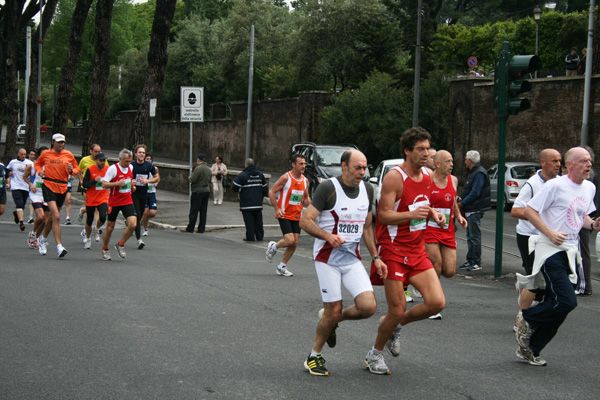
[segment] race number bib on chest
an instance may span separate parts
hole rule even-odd
[[[411,220],[410,223],[410,231],[412,232],[426,229],[426,223],[427,219],[423,219],[419,220]],[[422,206],[426,206],[429,205],[429,201],[421,201],[419,202],[418,202],[408,206],[409,210],[409,211],[413,211],[417,209]]]
[[[302,201],[302,196],[303,198],[304,191],[298,190],[292,190],[291,193],[289,203],[291,205],[300,205]]]
[[[129,178],[125,180],[125,182],[124,186],[120,187],[119,188],[119,193],[130,193],[131,191],[131,179]]]
[[[342,218],[338,221],[337,230],[338,235],[342,237],[349,242],[360,242],[363,232],[363,228],[365,219],[363,218],[361,219],[359,214],[355,214],[349,217],[351,218]]]

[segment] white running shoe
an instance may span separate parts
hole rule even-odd
[[[58,244],[57,247],[57,254],[59,258],[60,258],[64,257],[67,253],[67,250],[61,245],[63,244]]]
[[[82,222],[83,220],[84,215],[86,210],[85,207],[81,207],[78,213],[77,220],[78,218],[78,222]]]
[[[442,318],[442,317],[441,313],[437,313],[437,314],[432,315],[428,317],[429,319],[434,320],[441,320]]]
[[[101,249],[101,252],[103,260],[111,260],[110,250],[106,249],[108,250]]]
[[[91,249],[91,238],[89,238],[84,241],[84,249]]]
[[[142,236],[147,237],[148,235],[148,230],[146,229],[144,229],[142,235]]]
[[[397,327],[390,338],[386,343],[385,348],[389,354],[393,356],[394,357],[398,357],[400,354],[400,336],[401,328]]]
[[[101,231],[97,228],[95,226],[93,227],[92,228],[92,233],[96,242],[99,242],[100,240],[100,235]]]
[[[270,241],[268,245],[268,247],[266,251],[266,258],[269,263],[271,263],[275,254],[276,254],[277,250],[275,241]]]
[[[363,363],[366,368],[368,368],[371,373],[379,374],[383,374],[390,375],[390,371],[385,363],[384,357],[382,353],[378,354],[373,354],[369,351],[366,356],[364,363]]]
[[[278,266],[276,271],[277,275],[288,277],[294,276],[292,275],[294,274],[290,271],[284,266],[284,267],[279,268]]]
[[[42,235],[37,240],[38,246],[38,250],[41,255],[46,255],[47,251],[47,246],[46,248],[47,242]]]
[[[137,244],[139,250],[140,248],[140,250],[144,248],[145,244],[142,240],[141,238],[139,240],[138,238]]]
[[[120,246],[117,242],[114,246],[115,248],[118,252],[119,257],[124,259],[125,257],[126,259],[126,253],[124,247],[125,246]]]
[[[34,231],[30,231],[28,235],[28,246],[31,248],[36,248],[36,236]]]
[[[80,233],[80,236],[83,238],[84,242],[87,237],[86,232],[84,227]]]
[[[405,293],[406,303],[410,303],[414,302],[414,300],[411,296],[411,292],[407,290],[405,290]]]
[[[71,219],[68,217],[66,217],[65,221],[65,225],[71,225]]]

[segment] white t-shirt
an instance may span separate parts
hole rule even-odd
[[[12,170],[13,174],[10,181],[10,186],[11,190],[24,190],[29,191],[29,184],[23,180],[23,176],[25,169],[27,165],[31,165],[32,171],[35,172],[35,169],[31,160],[27,159],[20,161],[17,159],[12,159],[6,168]],[[29,180],[29,176],[27,179]]]
[[[522,188],[518,196],[515,200],[513,207],[520,208],[525,208],[534,195],[538,193],[546,182],[538,171],[537,173],[530,178]],[[521,235],[530,236],[539,234],[539,231],[527,220],[519,219],[516,228],[516,232]]]
[[[117,173],[117,166],[121,171],[123,173],[127,173],[127,168],[122,168],[117,162],[109,167],[108,168],[106,172],[106,173],[102,179],[103,181],[110,182],[116,177]],[[130,165],[127,167],[132,171],[133,171],[133,167]]]
[[[596,188],[592,182],[586,180],[580,184],[576,184],[566,176],[562,176],[555,179],[548,181],[536,195],[529,201],[528,205],[539,213],[541,218],[548,227],[555,231],[566,233],[568,235],[563,245],[570,246],[577,246],[579,242],[579,232],[582,228],[586,216],[596,210],[593,200]]]

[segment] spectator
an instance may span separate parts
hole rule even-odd
[[[568,77],[575,76],[577,75],[578,65],[580,59],[577,53],[577,48],[573,46],[570,53],[566,56],[565,60],[566,66],[565,65],[566,71],[566,76]]]
[[[587,52],[587,48],[584,47],[582,50],[582,56],[578,64],[578,74],[580,75],[584,75],[585,73],[586,64]]]
[[[227,174],[227,167],[223,162],[223,158],[221,155],[217,155],[215,159],[215,163],[211,167],[212,176],[211,180],[213,187],[213,197],[215,205],[221,205],[223,201],[223,196],[224,192],[223,187],[223,181]]]
[[[211,177],[211,169],[207,166],[205,154],[200,153],[197,157],[197,166],[190,177],[192,195],[190,204],[189,221],[186,229],[181,229],[182,232],[192,233],[199,213],[200,213],[200,219],[197,232],[200,233],[204,233],[207,219],[207,209],[210,192],[209,185]]]
[[[490,181],[487,172],[480,164],[480,154],[474,150],[466,152],[465,164],[469,170],[469,173],[461,194],[460,206],[464,210],[468,225],[467,230],[467,241],[468,247],[467,260],[459,269],[470,271],[474,271],[482,269],[481,262],[481,233],[480,229],[481,221],[485,211],[491,209],[491,202]]]
[[[262,209],[263,198],[268,195],[268,187],[264,175],[255,167],[253,158],[248,158],[245,163],[245,169],[241,174],[237,176],[233,184],[232,188],[235,192],[239,192],[240,200],[240,211],[242,212],[246,230],[246,234],[245,241],[262,241],[264,236]]]

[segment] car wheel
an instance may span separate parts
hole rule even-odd
[[[504,211],[509,211],[513,208],[512,207],[513,204],[508,202],[508,199],[505,194],[504,199]]]

